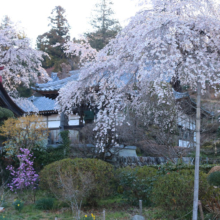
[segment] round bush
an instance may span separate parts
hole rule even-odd
[[[152,191],[153,184],[156,178],[156,176],[157,170],[154,168],[146,166],[142,167],[140,167],[132,168],[128,167],[116,170],[116,174],[118,181],[119,186],[118,188],[118,192],[123,194],[124,198],[130,203],[134,205],[138,205],[138,200],[142,200],[144,205],[150,205],[151,203],[150,199]]]
[[[208,179],[209,184],[215,186],[220,186],[220,171],[216,171],[218,172],[213,172],[209,174],[207,179]]]
[[[220,166],[215,166],[213,167],[212,167],[210,171],[209,170],[208,174],[214,173],[212,172],[220,171]]]
[[[191,170],[182,170],[179,172],[169,172],[165,175],[158,178],[154,185],[152,196],[152,199],[156,206],[159,206],[163,208],[168,211],[172,211],[174,215],[173,217],[178,217],[178,215],[189,212],[192,208],[193,201],[194,183],[194,172]],[[199,198],[202,202],[202,204],[205,204],[206,195],[206,191],[210,188],[207,181],[207,174],[200,172],[199,179]]]
[[[14,116],[14,115],[12,111],[8,109],[0,107],[0,119],[5,118],[15,117]]]
[[[94,203],[94,199],[102,198],[111,194],[112,190],[113,174],[113,166],[110,164],[100,160],[96,159],[87,159],[78,158],[74,159],[64,159],[50,164],[44,167],[40,174],[40,188],[50,190],[49,184],[53,184],[53,188],[59,188],[59,184],[57,184],[58,172],[62,172],[62,174],[69,174],[77,176],[78,172],[85,173],[90,173],[94,179],[95,183],[95,187],[90,195],[88,196],[87,201],[92,200],[91,203]]]

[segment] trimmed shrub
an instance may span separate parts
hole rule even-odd
[[[142,167],[140,167],[132,168],[128,167],[120,169],[116,171],[116,175],[119,182],[119,186],[118,191],[122,193],[124,198],[130,203],[133,205],[138,205],[138,201],[141,200],[143,201],[143,204],[149,206],[151,203],[150,197],[151,197],[152,190],[154,181],[156,180],[156,176],[157,170],[153,168],[146,166]]]
[[[54,199],[52,198],[43,198],[38,200],[37,200],[35,204],[36,208],[42,210],[49,210],[53,209]]]
[[[5,119],[9,118],[14,117],[14,115],[12,111],[8,109],[0,107],[0,119]]]
[[[152,199],[156,206],[159,206],[164,209],[168,211],[172,211],[173,216],[174,218],[183,215],[192,210],[193,199],[194,181],[194,170],[182,170],[178,172],[169,172],[165,175],[159,177],[155,183],[153,188]],[[210,188],[207,181],[207,174],[200,172],[199,183],[199,194],[200,198],[199,198],[202,202],[202,204],[206,204],[207,199],[207,195],[206,191]]]
[[[96,204],[96,199],[102,198],[111,194],[113,186],[112,185],[114,179],[113,170],[113,166],[110,164],[100,160],[96,159],[87,159],[78,158],[74,159],[64,159],[50,164],[44,167],[44,168],[40,173],[40,188],[47,190],[50,190],[50,184],[52,184],[53,188],[60,188],[59,184],[57,184],[58,172],[62,172],[62,174],[74,175],[78,175],[78,172],[85,173],[90,173],[95,181],[95,187],[92,192],[87,198],[87,203],[92,204]]]
[[[209,174],[207,179],[208,179],[209,184],[215,186],[220,186],[220,171],[215,171],[217,172],[213,172]]]
[[[210,171],[209,170],[208,174],[214,173],[212,172],[220,171],[220,166],[215,166],[213,167],[212,167]]]

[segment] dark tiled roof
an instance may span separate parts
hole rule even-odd
[[[70,81],[77,81],[79,76],[79,70],[74,70],[76,71],[71,71],[68,73],[72,75],[71,76],[64,79],[59,80],[59,79],[56,75],[56,73],[52,73],[53,75],[52,79],[54,80],[46,83],[42,84],[36,84],[35,87],[32,87],[33,90],[38,91],[57,91],[65,85]]]
[[[22,116],[24,113],[23,109],[18,105],[17,104],[8,94],[4,88],[1,82],[0,83],[0,106],[6,108],[10,110],[14,113],[15,116]]]
[[[55,111],[55,100],[50,99],[42,96],[43,97],[37,97],[31,96],[33,97],[28,98],[28,100],[32,101],[33,105],[40,111],[38,112],[45,111]]]
[[[176,91],[173,89],[173,92],[175,100],[176,100],[189,97],[189,96],[188,92],[181,93]]]

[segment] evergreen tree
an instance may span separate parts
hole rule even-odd
[[[44,57],[43,68],[48,68],[54,66],[57,71],[60,67],[59,68],[60,63],[66,62],[66,56],[63,51],[62,46],[64,43],[70,39],[69,35],[69,31],[70,27],[67,20],[65,16],[65,9],[60,6],[56,6],[52,11],[51,13],[49,26],[52,27],[50,31],[38,36],[37,39],[37,48],[49,54],[49,55],[51,59],[47,58],[49,57]],[[60,46],[54,47],[52,46],[56,44],[59,42]]]
[[[7,15],[5,15],[2,20],[0,27],[0,29],[4,29],[11,26],[12,24],[12,22],[9,16]]]
[[[98,50],[101,50],[104,46],[108,44],[109,41],[116,36],[118,32],[121,28],[119,23],[118,20],[114,19],[113,14],[114,16],[114,12],[111,7],[113,4],[111,0],[100,0],[100,2],[96,4],[96,9],[94,10],[95,14],[91,22],[92,27],[96,30],[94,32],[88,33],[85,34],[88,39],[89,42],[92,47]]]

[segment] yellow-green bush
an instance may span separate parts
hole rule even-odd
[[[208,175],[208,181],[210,185],[216,186],[220,186],[220,171],[215,171],[217,172],[213,172]]]
[[[194,179],[194,170],[182,170],[178,172],[169,172],[165,175],[159,177],[155,183],[153,188],[152,199],[155,205],[160,207],[168,211],[172,211],[173,217],[178,217],[183,215],[183,214],[191,211],[193,206]],[[211,186],[207,183],[207,174],[200,172],[199,179],[199,198],[202,202],[202,204],[206,204],[207,200],[209,199],[207,193]]]
[[[142,200],[145,205],[151,205],[151,203],[150,199],[154,182],[156,179],[157,170],[151,167],[145,166],[141,167],[132,168],[128,167],[116,170],[116,177],[118,180],[119,187],[118,188],[118,192],[123,194],[124,198],[130,203],[134,205],[138,205],[138,200]]]
[[[112,183],[114,178],[113,171],[113,166],[110,164],[100,160],[96,159],[87,159],[78,158],[74,159],[64,159],[50,164],[44,167],[42,171],[40,173],[40,188],[47,190],[50,190],[49,183],[53,184],[53,188],[57,186],[58,171],[59,172],[75,175],[80,171],[82,173],[87,173],[89,172],[91,174],[95,181],[95,187],[91,194],[92,195],[88,195],[87,202],[95,203],[94,199],[102,198],[111,194],[112,190]]]

